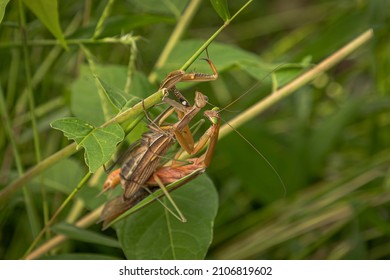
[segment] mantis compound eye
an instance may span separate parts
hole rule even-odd
[[[179,98],[179,102],[184,106],[186,107],[190,107],[190,106],[189,102],[185,99],[183,98]]]

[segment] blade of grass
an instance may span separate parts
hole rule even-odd
[[[26,80],[27,86],[26,85],[27,91],[28,101],[31,118],[31,122],[33,133],[34,144],[35,158],[37,163],[41,162],[40,139],[36,121],[35,110],[35,104],[32,85],[31,76],[31,68],[30,57],[28,51],[26,41],[27,43],[26,22],[25,15],[22,2],[23,1],[19,0],[18,4],[19,10],[20,29],[22,42],[22,49]],[[23,191],[28,215],[31,226],[33,236],[37,235],[39,231],[39,222],[36,209],[35,209],[32,197],[27,186],[25,186]],[[43,209],[47,210],[46,199],[45,200],[46,194],[44,189],[42,186],[41,191],[43,198]],[[44,221],[47,216],[47,212],[44,210]]]
[[[115,1],[116,0],[109,0],[106,5],[102,14],[97,24],[93,35],[93,39],[95,39],[98,37],[99,37],[103,30],[103,26],[104,22],[107,18],[111,12],[112,7]]]

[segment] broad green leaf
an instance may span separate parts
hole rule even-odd
[[[58,0],[22,0],[26,5],[39,19],[60,42],[65,49],[67,49],[67,44],[60,26],[58,11]]]
[[[96,128],[90,124],[82,120],[75,118],[66,118],[58,120],[51,123],[51,126],[55,129],[61,130],[67,138],[72,139],[80,146],[85,147],[85,153],[84,155],[87,166],[88,165],[90,172],[94,172],[101,166],[108,161],[116,149],[116,145],[123,140],[124,134],[123,130],[119,124],[115,123],[105,127]]]
[[[1,23],[4,16],[6,7],[9,1],[10,0],[0,0],[0,23]]]
[[[210,0],[212,5],[213,6],[215,10],[222,19],[224,21],[226,21],[231,18],[228,7],[227,2],[226,0]]]
[[[91,243],[107,246],[111,247],[120,248],[119,242],[115,239],[106,236],[102,234],[83,229],[70,224],[64,223],[59,223],[51,228],[54,232],[58,234],[62,234],[72,239],[81,241]]]
[[[218,205],[218,196],[215,188],[209,178],[203,175],[171,193],[172,197],[184,215],[187,219],[187,223],[182,223],[166,211],[160,203],[155,203],[143,209],[122,221],[116,226],[119,241],[125,254],[128,259],[204,259],[213,236],[213,227]]]

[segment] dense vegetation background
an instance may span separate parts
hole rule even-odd
[[[205,243],[196,255],[177,254],[177,258],[243,259],[388,259],[390,255],[389,201],[390,125],[389,71],[390,33],[389,2],[384,0],[338,1],[254,1],[237,15],[210,45],[208,51],[221,76],[216,82],[181,85],[190,100],[195,89],[208,95],[211,103],[222,108],[249,90],[239,101],[222,113],[222,118],[227,122],[301,73],[313,67],[361,34],[372,28],[375,35],[333,68],[242,125],[237,130],[260,151],[265,160],[237,133],[226,134],[218,143],[212,164],[203,175],[193,184],[182,188],[196,189],[199,184],[218,191],[218,212],[211,232],[194,238]],[[102,1],[57,1],[21,1],[4,1],[0,2],[0,12],[5,11],[0,27],[0,78],[2,123],[0,133],[0,187],[4,190],[45,159],[68,146],[70,142],[58,131],[51,128],[50,123],[62,117],[75,116],[97,126],[112,117],[116,111],[104,108],[95,77],[99,76],[105,89],[117,88],[122,90],[127,99],[136,96],[144,98],[157,91],[159,83],[167,73],[181,67],[208,38],[230,18],[223,6],[215,6],[221,18],[209,1],[156,1],[152,0]],[[165,247],[157,226],[150,237],[144,234],[157,218],[142,224],[142,215],[153,208],[162,211],[161,206],[157,204],[138,212],[139,217],[128,225],[133,231],[116,231],[111,228],[104,232],[92,221],[87,229],[73,225],[106,201],[104,196],[96,198],[105,176],[100,169],[62,211],[50,231],[38,243],[44,246],[59,233],[70,238],[35,257],[57,258],[171,258],[160,253]],[[44,173],[21,182],[24,188],[1,198],[0,228],[0,259],[22,258],[43,226],[88,172],[81,150],[69,158],[64,154],[58,162],[41,167]],[[227,1],[230,16],[234,14],[248,1]],[[205,62],[198,60],[187,71],[210,72]],[[146,127],[143,123],[137,127],[130,140],[134,141]],[[217,207],[212,191],[201,198]],[[192,203],[187,197],[186,204]]]

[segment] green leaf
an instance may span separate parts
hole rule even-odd
[[[218,196],[215,188],[211,180],[203,175],[172,193],[172,197],[184,215],[187,219],[187,223],[182,223],[166,211],[159,203],[155,203],[125,219],[118,224],[117,231],[119,241],[125,254],[128,259],[203,259],[212,240],[214,220],[217,212],[218,202]]]
[[[111,238],[99,233],[94,232],[74,226],[70,224],[64,223],[59,223],[52,227],[53,231],[58,234],[62,234],[72,239],[81,241],[91,243],[107,246],[111,247],[120,248],[119,242],[115,239]]]
[[[87,122],[76,118],[65,118],[63,119],[57,120],[51,123],[51,126],[55,129],[61,130],[67,138],[75,140],[78,145],[85,148],[85,161],[89,168],[90,172],[94,172],[101,166],[108,161],[116,149],[116,145],[124,139],[124,132],[120,125],[116,123],[114,123],[108,126],[96,128]]]
[[[123,108],[127,101],[124,91],[120,90],[119,88],[115,88],[111,86],[98,77],[96,77],[96,78],[100,84],[107,98],[114,107],[119,110]]]
[[[4,16],[6,7],[9,1],[10,0],[0,0],[0,23],[1,23]]]
[[[39,19],[49,30],[60,42],[65,49],[68,49],[67,44],[60,26],[58,11],[58,4],[57,0],[22,0],[25,4]]]
[[[231,18],[226,0],[210,0],[213,7],[218,14],[223,20],[224,21],[226,21]]]

